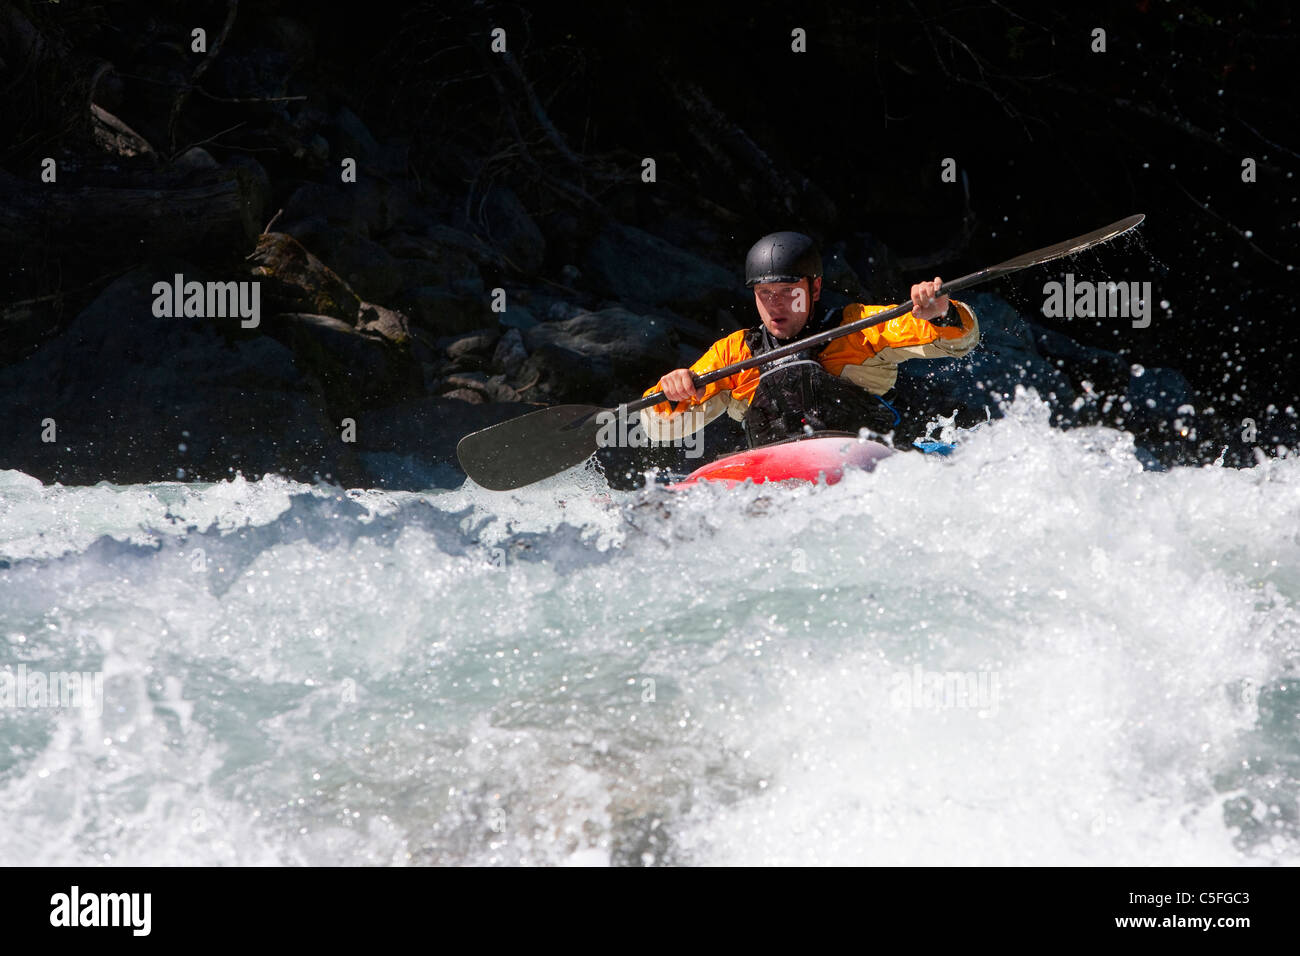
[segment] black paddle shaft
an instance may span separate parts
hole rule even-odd
[[[940,296],[948,296],[993,278],[1075,253],[1128,231],[1144,220],[1144,214],[1136,214],[1084,235],[1031,252],[942,284]],[[846,325],[840,326],[764,353],[759,356],[715,370],[704,375],[691,375],[698,388],[748,369],[760,366],[906,314],[912,309],[909,302]],[[620,406],[621,413],[633,412],[668,400],[661,391]]]

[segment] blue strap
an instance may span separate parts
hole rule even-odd
[[[876,396],[885,407],[893,414],[894,418],[893,424],[896,426],[901,422],[901,416],[895,408],[881,396]]]
[[[952,444],[936,441],[925,441],[921,439],[917,439],[913,441],[913,446],[926,453],[946,456],[950,454],[955,450],[956,446]]]

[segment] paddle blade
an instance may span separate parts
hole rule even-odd
[[[607,409],[582,405],[560,405],[539,410],[466,435],[457,445],[457,457],[465,473],[480,486],[495,491],[512,490],[538,481],[580,464],[595,452],[602,421],[596,416]]]
[[[989,276],[1015,271],[1077,253],[1097,244],[1110,240],[1134,228],[1144,220],[1144,214],[1135,214],[1094,231],[1011,259],[992,267],[988,270]]]

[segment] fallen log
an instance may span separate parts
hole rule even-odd
[[[189,173],[183,180],[163,173],[153,180],[142,180],[138,172],[122,187],[71,184],[76,174],[63,173],[63,181],[47,184],[35,179],[22,179],[0,169],[0,254],[8,260],[23,260],[35,254],[43,265],[58,259],[65,272],[102,274],[115,266],[131,264],[153,253],[181,255],[202,251],[219,252],[224,256],[248,253],[262,229],[269,191],[266,174],[254,165],[235,165]]]

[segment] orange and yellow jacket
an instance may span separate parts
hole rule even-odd
[[[961,358],[979,343],[979,326],[974,312],[965,304],[950,299],[950,307],[956,310],[961,327],[941,326],[908,313],[883,323],[831,340],[816,357],[829,374],[840,376],[875,394],[883,395],[895,385],[899,362],[914,358]],[[705,386],[703,396],[677,405],[667,401],[641,411],[642,427],[653,441],[667,442],[698,430],[725,412],[739,421],[746,414],[764,368],[750,368]],[[739,330],[718,341],[690,368],[697,376],[753,357],[745,341],[747,330]],[[866,305],[855,303],[843,308],[839,325],[849,324],[893,307],[889,305]],[[647,396],[658,390],[657,383],[642,394]]]

